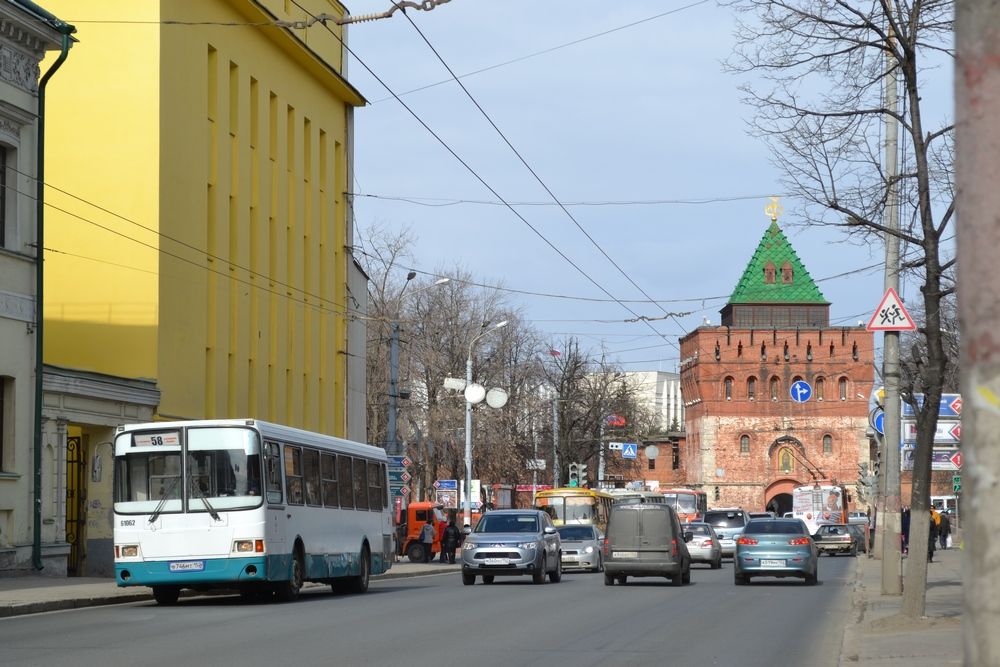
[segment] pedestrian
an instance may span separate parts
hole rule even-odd
[[[442,538],[442,561],[444,562],[446,557],[448,563],[452,564],[456,563],[455,552],[461,539],[461,532],[455,524],[455,520],[452,517],[444,530]]]
[[[942,549],[948,549],[948,540],[951,533],[950,520],[947,514],[941,513],[940,525],[938,526],[940,543]]]
[[[421,529],[420,540],[424,549],[424,554],[423,563],[429,563],[433,556],[433,545],[436,535],[433,518],[428,518],[425,524]]]
[[[936,547],[938,534],[937,525],[932,514],[929,518],[929,528],[928,551],[928,562],[933,562],[933,558]]]

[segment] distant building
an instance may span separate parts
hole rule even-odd
[[[658,430],[662,432],[684,429],[684,409],[680,383],[680,375],[676,373],[657,371],[630,371],[624,373],[627,383],[637,390],[637,401],[656,415]]]
[[[778,225],[773,219],[724,309],[720,326],[701,326],[681,339],[681,382],[686,412],[686,445],[683,466],[690,484],[707,490],[710,506],[741,506],[749,510],[791,510],[790,490],[797,485],[834,479],[852,488],[858,477],[859,463],[870,463],[867,429],[870,393],[873,387],[874,336],[861,326],[837,327],[829,325],[829,305]]]

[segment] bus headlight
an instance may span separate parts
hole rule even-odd
[[[235,540],[233,546],[233,552],[238,553],[264,553],[264,540],[257,539],[259,540]]]

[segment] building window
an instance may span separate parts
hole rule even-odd
[[[777,377],[772,377],[770,381],[770,396],[772,401],[777,401],[779,397],[779,381]]]
[[[838,384],[839,386],[839,396],[841,401],[847,401],[847,380],[845,377],[841,377]]]
[[[6,247],[7,206],[7,168],[8,150],[5,146],[0,146],[0,247]]]
[[[822,440],[823,452],[824,454],[828,454],[832,453],[832,437],[829,435],[824,435]]]
[[[750,454],[750,439],[748,435],[742,435],[740,439],[740,450],[741,454]]]
[[[768,261],[764,268],[764,280],[765,284],[774,284],[776,276],[776,267],[772,262]]]
[[[724,395],[726,401],[732,400],[733,378],[728,376],[724,381]]]
[[[792,458],[790,450],[784,447],[780,452],[779,457],[779,468],[782,473],[790,473],[793,471],[792,464]]]
[[[783,264],[781,268],[781,275],[782,283],[787,285],[792,284],[793,280],[793,272],[792,267],[790,263],[786,261]]]
[[[748,400],[755,400],[756,392],[756,381],[755,377],[750,377],[747,381],[747,396]]]
[[[655,460],[656,459],[651,458],[647,459],[648,469],[649,470],[655,470]]]
[[[0,376],[0,472],[7,470],[6,460],[5,456],[7,453],[7,443],[12,442],[12,438],[7,434],[7,424],[13,424],[13,419],[6,419],[7,415],[8,407],[12,408],[12,400],[9,398],[13,396],[13,378]]]
[[[672,469],[677,471],[680,467],[679,443],[673,442],[671,446],[672,456]]]
[[[818,401],[824,400],[825,382],[824,378],[818,377],[815,381],[815,394]]]

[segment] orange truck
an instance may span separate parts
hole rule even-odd
[[[429,501],[411,502],[405,509],[404,519],[398,527],[398,536],[399,554],[407,556],[411,562],[423,562],[426,547],[420,540],[421,529],[426,523],[429,517],[433,518],[435,529],[435,539],[431,546],[431,559],[442,550],[440,539],[447,522],[442,506]]]

